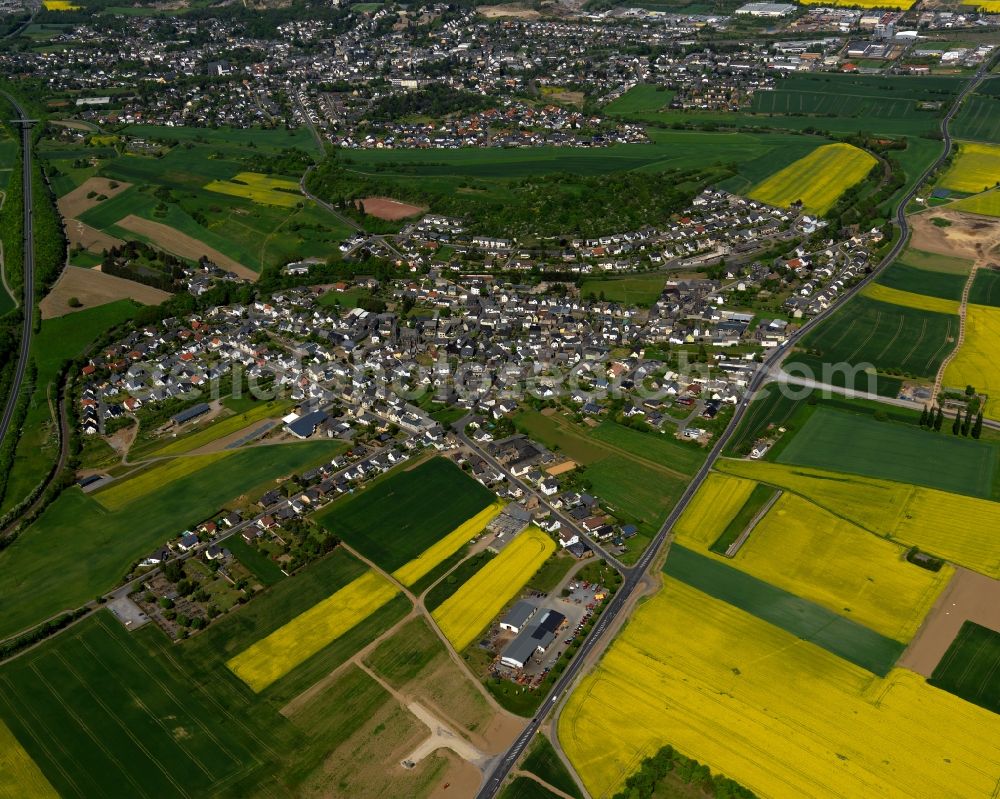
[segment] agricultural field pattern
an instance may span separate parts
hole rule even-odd
[[[0,15],[0,799],[998,799],[1000,795],[1000,0],[678,0],[473,3],[155,0],[4,0]]]

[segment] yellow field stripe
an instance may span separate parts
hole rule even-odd
[[[905,669],[895,669],[883,680],[839,657],[730,605],[668,577],[661,592],[639,607],[598,665],[572,693],[558,721],[559,740],[592,796],[611,797],[645,758],[666,743],[762,796],[807,799],[834,797],[994,797],[1000,766],[1000,716],[927,684],[923,678]]]
[[[716,472],[711,472],[673,528],[678,542],[706,548],[714,543],[744,505],[756,486],[756,482]]]
[[[7,726],[0,720],[0,799],[24,799],[29,796],[33,799],[59,799],[59,795]]]
[[[983,415],[991,419],[1000,419],[1000,364],[996,358],[1000,350],[1000,308],[971,304],[967,306],[965,335],[962,345],[945,370],[944,384],[949,387],[962,387],[972,385],[988,395]]]
[[[953,163],[941,179],[939,186],[961,192],[973,194],[995,187],[1000,179],[1000,145],[969,142],[958,142],[958,154]]]
[[[226,662],[229,669],[256,692],[261,691],[347,632],[395,597],[398,592],[395,586],[375,572],[369,571]]]
[[[845,143],[837,143],[822,146],[765,179],[749,192],[749,197],[774,206],[788,207],[800,199],[806,211],[816,214],[823,214],[833,206],[844,191],[864,179],[878,161],[866,151]]]
[[[151,492],[235,453],[238,450],[225,450],[204,455],[187,457],[179,457],[159,463],[133,477],[114,482],[111,486],[92,495],[107,510],[116,511]]]
[[[958,314],[960,305],[959,301],[925,295],[906,291],[894,288],[877,283],[871,283],[862,290],[863,296],[879,301],[926,311],[950,314]]]
[[[290,180],[274,178],[258,173],[242,171],[229,180],[214,180],[204,186],[206,190],[249,199],[255,202],[285,207],[292,207],[302,200],[298,184]]]
[[[469,645],[475,638],[520,590],[555,550],[554,540],[535,527],[529,527],[503,549],[501,553],[480,570],[431,614],[440,628],[458,652]]]
[[[501,511],[504,505],[499,501],[492,504],[462,524],[453,531],[427,549],[418,556],[393,572],[393,576],[404,585],[411,586],[445,560],[456,552],[472,538],[480,533]]]

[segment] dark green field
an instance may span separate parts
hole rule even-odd
[[[953,346],[958,329],[958,316],[931,312],[874,300],[858,295],[806,337],[802,345],[810,354],[830,364],[855,366],[868,363],[881,372],[891,370],[921,378],[934,378],[941,362]],[[826,382],[821,374],[814,378]]]
[[[955,639],[935,669],[929,681],[933,685],[996,713],[1000,713],[1000,633],[966,620]]]
[[[216,464],[191,473],[141,497],[115,512],[106,511],[95,499],[76,488],[65,491],[10,547],[0,553],[0,605],[5,609],[0,618],[0,638],[18,632],[64,610],[77,607],[112,588],[136,559],[224,508],[227,502],[248,491],[261,490],[276,477],[302,471],[344,451],[342,442],[319,442],[250,448],[230,455],[223,467]]]
[[[783,370],[794,377],[805,377],[842,388],[851,388],[857,391],[876,394],[885,397],[897,397],[903,383],[901,379],[887,376],[877,372],[872,368],[857,370],[841,368],[831,368],[827,359],[806,354],[802,352],[793,352],[782,366]]]
[[[743,456],[749,454],[750,449],[756,440],[784,425],[804,399],[794,398],[782,390],[780,384],[772,383],[767,385],[755,395],[747,411],[727,445],[725,454]]]
[[[896,261],[878,276],[877,282],[896,289],[947,299],[960,300],[966,280],[965,276],[959,274],[922,269],[907,265],[901,261]]]
[[[982,498],[990,498],[997,458],[996,448],[986,442],[952,436],[949,431],[930,432],[913,425],[877,421],[872,418],[820,406],[775,459],[781,463],[813,467],[909,483]]]
[[[589,297],[602,298],[610,302],[617,302],[629,305],[635,305],[648,307],[654,304],[662,292],[666,279],[665,274],[652,274],[642,276],[614,279],[588,279],[581,284],[580,293],[581,297]]]
[[[789,593],[727,565],[687,549],[675,543],[671,547],[664,570],[669,575],[839,656],[880,676],[886,676],[906,646],[811,602]]]
[[[295,147],[312,152],[316,147],[315,140],[305,127],[288,130],[280,129],[269,130],[257,129],[175,127],[171,128],[153,125],[129,125],[123,131],[129,135],[151,139],[190,141],[215,145],[228,145],[245,146],[252,143],[254,147],[266,150],[280,150]]]
[[[438,582],[426,595],[424,599],[425,608],[429,611],[433,611],[451,596],[466,582],[496,556],[487,550],[476,554],[461,563],[449,574]]]
[[[992,96],[986,94],[981,90],[965,99],[960,111],[951,126],[951,135],[964,139],[995,143],[1000,143],[1000,97]],[[992,83],[997,84],[995,79]]]
[[[702,448],[680,442],[670,435],[641,432],[610,421],[602,423],[590,433],[592,438],[615,448],[623,450],[628,454],[649,460],[687,475],[693,475],[704,461],[706,454]]]
[[[573,797],[582,799],[582,794],[568,770],[558,756],[550,741],[544,735],[538,734],[521,766],[522,770],[533,773],[550,785]]]
[[[606,114],[627,116],[639,112],[650,112],[662,109],[669,105],[676,93],[661,86],[641,84],[634,87],[617,99],[605,106],[603,110]]]
[[[559,797],[534,780],[528,777],[520,776],[514,778],[503,790],[499,795],[500,799],[559,799]]]
[[[165,660],[149,656],[111,615],[102,612],[43,646],[4,666],[0,673],[0,714],[61,796],[185,797],[213,793],[232,781],[261,771],[276,740],[282,738],[281,729],[267,729],[242,715],[237,716],[222,705],[214,687],[175,669]]]
[[[769,485],[757,484],[750,495],[740,509],[710,548],[714,553],[725,554],[729,546],[733,544],[754,518],[757,513],[771,500],[775,493],[775,489]]]
[[[987,306],[1000,307],[1000,270],[988,269],[980,269],[976,274],[969,295],[969,303]]]
[[[263,585],[268,586],[275,584],[285,578],[281,568],[262,551],[247,544],[241,535],[233,535],[226,540],[225,545],[236,557],[239,561],[251,571]]]
[[[434,458],[408,471],[399,471],[387,479],[355,496],[336,502],[317,516],[317,520],[363,555],[390,572],[405,564],[495,500],[494,495],[480,484],[468,477],[454,464],[443,458]]]

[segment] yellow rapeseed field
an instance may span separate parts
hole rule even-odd
[[[69,0],[43,0],[44,8],[49,11],[71,11],[80,9],[81,6],[76,5]]]
[[[870,8],[890,8],[904,10],[909,9],[917,0],[832,0],[830,3],[825,0],[801,0],[804,5],[819,5],[847,7]]]
[[[398,592],[396,587],[383,577],[373,571],[369,571],[229,660],[226,666],[257,693],[261,691],[350,630],[392,599]]]
[[[946,368],[944,378],[944,385],[964,388],[968,384],[989,395],[984,410],[984,416],[1000,421],[1000,361],[997,356],[1000,351],[1000,308],[970,304],[967,308],[964,339],[960,348]]]
[[[274,178],[259,173],[249,172],[241,172],[229,180],[215,180],[203,186],[207,190],[248,199],[258,203],[287,207],[293,207],[302,200],[298,184],[291,180]]]
[[[994,188],[1000,181],[1000,145],[965,142],[958,142],[958,155],[940,181],[940,187],[971,194]]]
[[[725,472],[759,480],[800,494],[831,512],[881,536],[888,537],[908,546],[916,546],[935,555],[995,578],[1000,578],[1000,536],[987,534],[983,531],[1000,530],[1000,503],[917,486],[803,467],[764,462],[722,459],[717,466]]]
[[[908,642],[917,631],[924,617],[952,576],[953,569],[946,565],[937,574],[905,562],[903,547],[862,529],[794,494],[784,493],[771,510],[756,526],[746,543],[729,563],[750,574],[898,641]],[[707,551],[707,556],[723,559]]]
[[[974,214],[1000,217],[1000,189],[996,189],[962,199],[948,205],[948,210],[958,210]],[[998,6],[1000,6],[1000,0],[998,0]]]
[[[116,511],[151,492],[233,454],[237,450],[224,450],[219,452],[196,456],[176,458],[160,462],[133,477],[114,482],[107,488],[92,495],[105,509]]]
[[[704,482],[672,530],[681,543],[690,544],[707,548],[713,544],[743,506],[755,487],[755,482],[712,471]]]
[[[765,797],[811,799],[878,797],[885,799],[965,799],[994,797],[1000,768],[1000,716],[932,687],[914,673],[897,668],[884,679],[689,586],[666,577],[662,592],[641,606],[595,670],[576,689],[558,720],[559,739],[594,799],[611,797],[642,759],[667,743]]]
[[[894,288],[873,282],[863,289],[862,294],[874,300],[917,309],[948,314],[958,314],[960,305],[958,301],[910,292]]]
[[[799,200],[803,202],[805,210],[815,214],[823,214],[832,207],[843,192],[864,178],[877,162],[875,158],[863,150],[848,144],[837,143],[822,146],[761,182],[748,193],[751,198],[776,206],[787,207]]]
[[[393,576],[404,585],[411,586],[452,555],[479,533],[499,514],[503,507],[503,502],[495,502],[465,522],[415,558],[393,572]]]
[[[434,611],[432,615],[438,626],[458,652],[474,641],[476,637],[521,589],[556,548],[552,539],[536,527],[529,527]]]
[[[0,720],[0,799],[24,799],[29,796],[33,799],[58,799],[59,795],[54,789],[38,767],[4,723]]]

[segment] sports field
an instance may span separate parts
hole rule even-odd
[[[392,572],[406,565],[495,501],[495,496],[446,458],[434,458],[416,467],[398,471],[386,479],[352,497],[334,503],[315,517],[320,523],[382,569]]]
[[[994,188],[1000,181],[1000,145],[964,141],[958,143],[958,154],[951,166],[938,182],[941,187],[955,191],[973,194]]]
[[[667,743],[762,796],[853,799],[861,796],[992,797],[1000,767],[1000,717],[930,686],[913,673],[898,668],[883,679],[719,600],[667,577],[663,590],[640,607],[597,667],[573,693],[558,721],[559,740],[594,798],[608,799],[642,760]]]
[[[870,417],[819,407],[805,425],[785,447],[777,458],[779,463],[814,467],[909,483],[984,498],[991,497],[997,454],[994,448],[983,442],[941,434],[935,435],[915,426],[878,421]]]
[[[93,497],[74,487],[62,493],[19,538],[0,554],[0,632],[0,638],[37,623],[65,609],[78,607],[117,584],[137,559],[220,510],[237,497],[252,490],[261,490],[277,477],[303,471],[343,452],[342,442],[320,441],[240,449],[227,457],[226,468],[206,468],[179,476],[161,487],[144,480],[147,493],[136,495],[134,500],[110,512]]]
[[[698,553],[677,543],[671,547],[664,569],[666,574],[757,617],[877,675],[884,676],[893,667],[906,645],[865,626],[842,612],[835,612],[803,596],[798,595],[732,566],[727,559]]]
[[[28,796],[37,799],[58,799],[59,796],[34,762],[0,718],[0,799],[23,799]]]
[[[997,354],[1000,350],[1000,308],[969,304],[966,310],[965,338],[962,345],[945,370],[944,386],[963,388],[969,384],[988,395],[983,415],[994,420],[1000,419],[1000,364],[997,359]]]
[[[769,583],[813,602],[895,640],[906,642],[911,639],[954,571],[948,566],[936,573],[912,565],[904,559],[905,549],[862,529],[794,494],[785,493],[755,527],[746,543],[729,562],[734,566]]]
[[[435,610],[432,615],[441,630],[457,651],[464,650],[484,630],[510,600],[514,598],[537,570],[555,550],[555,545],[551,538],[537,528],[529,527],[504,548],[500,553]]]
[[[415,558],[393,572],[393,576],[404,585],[410,586],[417,582],[448,558],[457,552],[474,537],[480,534],[491,521],[499,514],[504,504],[498,501],[491,504],[474,516],[457,527]]]
[[[929,683],[996,713],[1000,712],[1000,633],[967,620],[934,671]]]
[[[950,314],[933,313],[877,301],[864,296],[856,296],[835,314],[806,336],[802,346],[819,352],[818,358],[825,363],[855,367],[864,364],[870,364],[882,371],[890,369],[901,371],[917,377],[932,378],[946,355],[954,345],[959,325],[958,317]],[[789,361],[802,360],[794,355]]]
[[[990,191],[959,200],[947,207],[951,209],[963,211],[970,213],[996,217],[1000,217],[1000,190],[995,189]]]
[[[361,622],[392,599],[399,592],[395,586],[375,572],[369,571],[332,595],[228,661],[229,668],[256,692],[260,692]]]
[[[957,299],[948,299],[891,287],[882,283],[874,282],[863,288],[862,295],[876,301],[943,314],[957,314],[959,310],[959,303]]]
[[[293,207],[303,200],[299,186],[295,181],[270,177],[262,174],[250,172],[240,172],[231,178],[213,181],[203,186],[206,190],[251,200],[257,203],[287,207]]]
[[[750,497],[756,486],[755,482],[717,472],[711,472],[672,529],[678,541],[697,549],[708,549],[714,543]]]
[[[925,551],[995,578],[1000,577],[1000,538],[988,532],[1000,528],[1000,503],[908,484],[838,473],[824,470],[766,462],[722,459],[717,466],[726,473],[763,481],[799,494],[834,514],[878,535],[889,537],[908,546],[916,546]]]
[[[580,297],[589,297],[593,294],[594,298],[631,305],[650,307],[656,302],[662,292],[667,278],[663,273],[644,276],[631,277],[616,279],[590,279],[583,282],[580,287]]]
[[[830,209],[844,191],[863,179],[877,163],[876,159],[868,153],[849,144],[837,143],[821,147],[758,184],[748,193],[751,198],[776,206],[787,207],[800,200],[807,211],[821,215]]]

